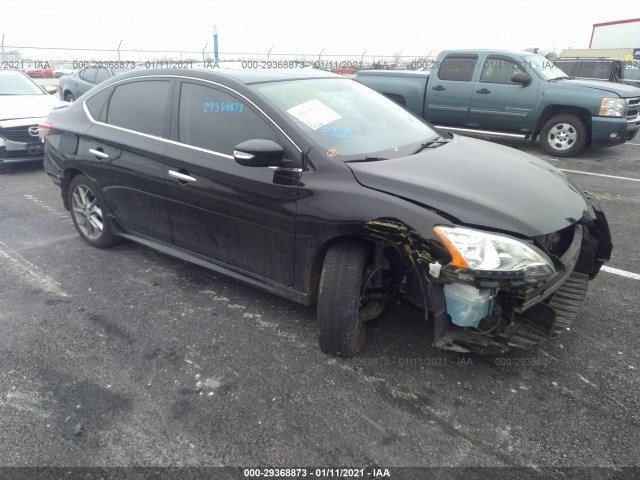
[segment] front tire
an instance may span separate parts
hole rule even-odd
[[[568,114],[554,116],[543,125],[540,136],[543,149],[549,154],[558,157],[570,157],[575,155],[583,149],[587,140],[587,135],[585,125],[577,116]]]
[[[330,247],[325,257],[321,273],[318,296],[317,319],[320,349],[326,354],[344,357],[353,357],[360,349],[364,341],[365,328],[363,318],[359,316],[361,290],[368,253],[367,246],[361,242],[350,240],[338,242]]]
[[[106,214],[104,203],[99,193],[96,185],[86,175],[77,175],[70,183],[68,191],[68,199],[73,222],[78,232],[85,241],[93,247],[104,248],[112,246],[119,242],[119,238],[115,236],[109,219]]]

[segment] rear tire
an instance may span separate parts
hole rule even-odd
[[[93,247],[102,248],[106,248],[114,245],[120,242],[120,238],[116,237],[111,226],[110,220],[105,209],[105,204],[100,194],[97,186],[86,175],[77,175],[71,180],[68,191],[68,198],[72,220],[78,232],[85,241]]]
[[[558,157],[570,157],[575,155],[583,149],[587,140],[587,135],[585,125],[577,116],[568,114],[554,116],[544,124],[540,133],[540,139],[543,149],[550,155]]]
[[[65,101],[71,103],[75,101],[75,98],[73,94],[69,92],[67,92],[66,94],[65,92],[64,99]]]
[[[326,354],[344,357],[353,357],[360,349],[364,341],[365,328],[363,319],[359,318],[361,290],[368,253],[368,247],[360,241],[346,240],[331,245],[325,257],[320,278],[318,298],[317,319],[320,349]]]

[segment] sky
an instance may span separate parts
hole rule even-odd
[[[20,47],[48,47],[116,49],[122,40],[121,49],[197,51],[213,51],[213,25],[217,26],[221,58],[257,58],[253,54],[270,52],[275,56],[287,53],[316,57],[321,52],[326,59],[333,55],[391,56],[400,52],[404,56],[429,56],[446,49],[471,48],[521,49],[537,47],[547,51],[589,47],[592,24],[640,17],[640,2],[628,0],[564,0],[560,3],[506,0],[486,1],[461,0],[431,1],[395,0],[391,1],[337,0],[308,1],[300,0],[185,0],[181,2],[140,0],[56,0],[47,8],[34,8],[33,2],[0,0],[0,37],[4,35],[5,52]],[[18,48],[22,56],[45,60],[65,58],[70,60],[117,59],[117,54],[79,51],[38,50]],[[150,60],[144,53],[123,54],[121,59]],[[166,55],[177,59],[179,54]]]

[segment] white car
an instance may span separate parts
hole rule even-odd
[[[0,172],[6,164],[33,161],[42,161],[44,154],[44,149],[38,135],[38,124],[44,121],[51,110],[58,106],[66,104],[51,94],[57,92],[57,87],[53,86],[40,87],[24,73],[15,69],[0,69]]]
[[[54,69],[52,73],[53,73],[54,77],[59,78],[63,76],[72,74],[77,69],[73,67],[73,62],[66,62],[61,66]]]

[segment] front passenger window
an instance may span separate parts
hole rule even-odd
[[[246,104],[240,99],[218,89],[202,85],[184,82],[181,89],[179,112],[179,142],[228,155],[233,155],[234,146],[246,140],[258,138],[279,141],[273,129]]]
[[[515,73],[524,72],[515,62],[503,58],[489,57],[485,62],[480,80],[481,83],[489,83],[512,84],[511,78]]]

